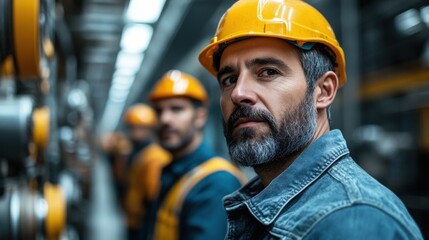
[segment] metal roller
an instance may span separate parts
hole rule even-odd
[[[0,99],[0,104],[1,108],[0,115],[0,133],[1,131],[0,140],[0,157],[8,159],[22,159],[28,156],[28,145],[31,140],[32,132],[32,124],[33,102],[31,98],[22,96],[23,97],[8,99]]]
[[[44,184],[43,196],[30,188],[23,187],[19,188],[15,187],[9,187],[0,198],[0,239],[23,240],[33,239],[36,240],[43,236],[43,239],[60,239],[60,236],[65,227],[66,211],[66,204],[64,195],[61,187],[57,185],[53,185],[49,183]]]
[[[10,214],[11,198],[9,194],[5,193],[1,195],[0,196],[0,223],[1,221],[0,228],[0,239],[11,239],[12,233],[12,226]]]
[[[36,239],[39,226],[38,219],[38,211],[42,210],[43,200],[37,195],[29,190],[30,189],[9,189],[0,199],[0,222],[2,222],[0,229],[0,239],[9,239],[13,240],[28,239]]]

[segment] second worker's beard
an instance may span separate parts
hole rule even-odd
[[[253,167],[286,159],[303,149],[312,139],[315,133],[317,122],[317,113],[313,102],[311,93],[307,95],[303,101],[290,111],[284,109],[280,123],[277,123],[275,119],[271,113],[265,110],[254,109],[253,107],[245,106],[236,109],[229,118],[227,123],[223,123],[225,136],[231,158],[233,161],[242,166],[249,166]],[[238,129],[233,137],[233,127],[235,122],[242,117],[248,118],[252,120],[265,122],[269,127],[269,133],[264,134],[260,134],[251,128]]]
[[[193,140],[195,135],[195,131],[197,131],[193,128],[187,129],[187,131],[183,132],[180,131],[171,127],[171,126],[166,125],[161,127],[162,128],[158,130],[159,141],[160,145],[165,149],[170,152],[173,153],[179,152],[189,146]],[[175,133],[178,137],[179,141],[175,143],[170,143],[162,138],[161,133],[161,132],[166,130],[171,131]]]

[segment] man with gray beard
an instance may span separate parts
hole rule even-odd
[[[284,159],[298,151],[310,141],[314,133],[316,126],[316,111],[312,102],[312,94],[307,94],[304,101],[297,107],[290,112],[284,111],[282,120],[278,126],[274,118],[269,111],[258,109],[255,110],[246,106],[241,106],[236,109],[229,118],[228,123],[223,122],[224,128],[224,134],[226,138],[230,153],[234,160],[241,165],[246,166],[252,166],[264,164],[268,161],[273,162]],[[237,135],[237,139],[233,139],[232,132],[235,123],[242,117],[248,117],[254,120],[264,121],[269,125],[271,132],[270,134],[261,139],[252,139],[258,137],[257,133],[250,128],[244,128]]]
[[[258,176],[236,192],[224,198],[224,204],[228,217],[228,228],[227,239],[423,239],[420,230],[399,198],[370,176],[353,161],[340,130],[330,130],[329,109],[339,88],[345,85],[346,80],[344,52],[339,44],[331,27],[322,14],[305,2],[297,0],[238,0],[222,17],[215,35],[199,56],[200,63],[218,79],[221,93],[220,101],[224,122],[224,132],[232,160],[243,166],[253,167]]]

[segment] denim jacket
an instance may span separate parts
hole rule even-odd
[[[226,239],[373,239],[423,239],[421,232],[403,204],[397,196],[373,178],[357,165],[350,156],[345,140],[339,130],[332,130],[321,137],[313,143],[282,173],[278,176],[265,188],[259,178],[254,179],[241,189],[225,197],[224,202],[228,218],[228,231]]]

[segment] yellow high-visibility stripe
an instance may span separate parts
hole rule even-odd
[[[195,185],[207,176],[215,172],[221,171],[225,171],[229,172],[238,178],[238,179],[243,185],[245,182],[245,177],[236,167],[229,162],[219,157],[215,157],[196,167],[191,171],[184,175],[172,188],[168,193],[159,210],[155,227],[154,239],[159,240],[174,240],[178,239],[179,233],[179,217],[183,203],[183,202],[187,195]]]

